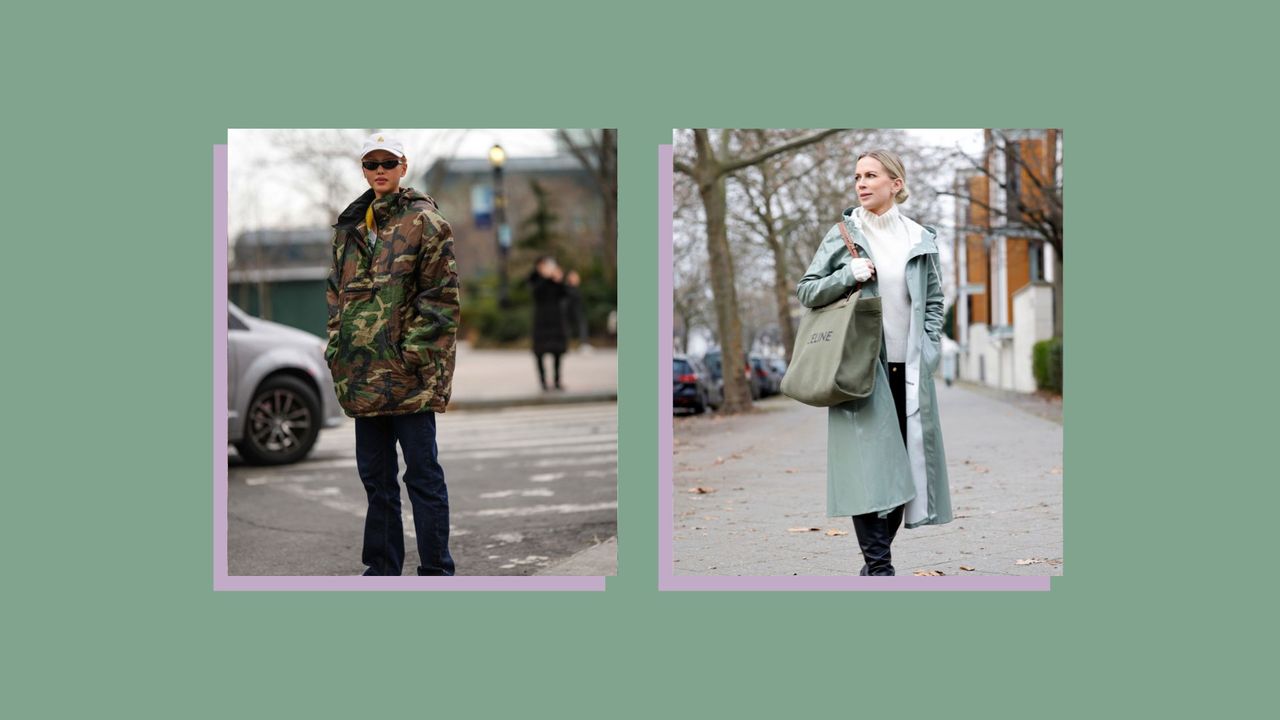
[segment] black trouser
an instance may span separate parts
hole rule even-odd
[[[544,355],[551,355],[553,359],[554,381],[554,386],[559,389],[561,385],[561,361],[562,353],[550,352],[546,353],[535,353],[535,361],[537,366],[540,382],[543,389],[547,389],[547,384],[543,360]]]
[[[861,574],[868,575],[894,575],[894,569],[891,562],[891,544],[902,522],[905,509],[905,505],[894,508],[885,518],[880,518],[876,512],[851,517],[866,563]],[[890,389],[897,412],[902,439],[905,447],[907,434],[906,425],[906,398],[905,363],[886,363]]]
[[[905,363],[887,363],[887,370],[889,378],[889,384],[897,412],[902,439],[905,447],[907,439]]]
[[[406,465],[404,480],[411,504],[420,563],[417,575],[454,575],[455,565],[448,548],[449,532],[449,504],[444,472],[438,461],[435,414],[429,411],[415,414],[356,418],[355,426],[357,470],[366,489],[369,507],[366,517],[362,560],[368,567],[364,575],[401,575],[405,553],[396,444],[398,439]]]

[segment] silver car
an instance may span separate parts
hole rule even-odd
[[[229,442],[235,446],[243,459],[250,464],[271,465],[291,463],[303,459],[315,444],[321,427],[332,427],[342,424],[344,416],[335,394],[331,375],[323,356],[326,342],[308,332],[253,317],[229,303],[228,340]]]

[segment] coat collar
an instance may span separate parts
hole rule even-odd
[[[918,255],[938,254],[936,243],[937,232],[933,227],[920,225],[905,215],[900,213],[911,235],[918,239],[908,254],[908,260]],[[843,213],[844,222],[857,233],[858,243],[865,250],[867,245],[863,231],[858,206],[854,206],[846,209]]]
[[[372,204],[376,220],[380,225],[400,208],[407,207],[416,201],[425,201],[430,209],[435,210],[437,206],[433,199],[409,187],[402,187],[394,193],[390,193],[376,200],[374,191],[370,188],[349,205],[340,215],[333,227],[337,229],[347,229],[354,228],[364,222],[367,211]]]
[[[375,192],[370,188],[349,205],[339,216],[337,222],[332,226],[336,229],[354,228],[365,220],[366,211],[375,198]]]

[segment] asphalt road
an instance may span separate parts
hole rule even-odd
[[[451,498],[451,550],[459,575],[529,575],[617,534],[617,404],[603,403],[487,411],[454,411],[437,416],[437,440]],[[228,572],[232,575],[359,575],[364,569],[359,557],[367,500],[355,466],[353,420],[324,432],[307,461],[284,467],[266,468],[244,465],[233,449],[229,450],[228,499]],[[418,564],[410,503],[401,485],[406,537],[405,574],[413,574]]]

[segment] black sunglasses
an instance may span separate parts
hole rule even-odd
[[[387,170],[390,170],[395,168],[401,164],[401,159],[390,159],[392,160],[378,161],[362,161],[362,165],[365,170],[373,171],[380,167]]]

